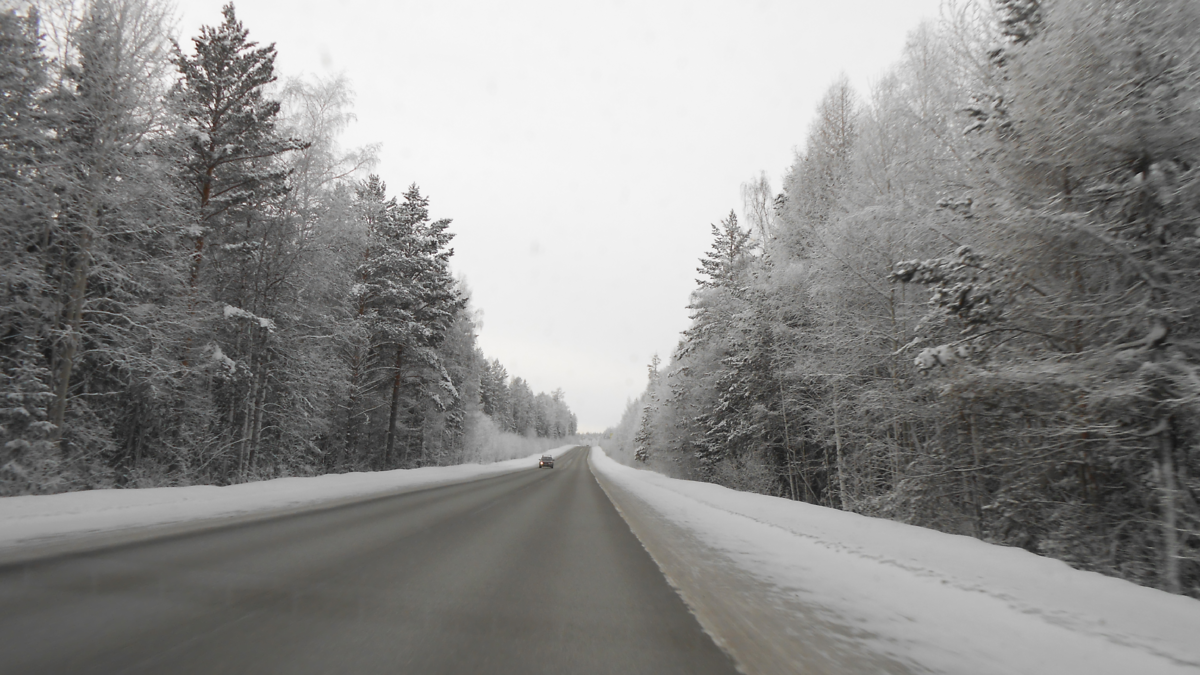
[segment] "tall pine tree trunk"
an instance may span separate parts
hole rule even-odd
[[[395,371],[392,384],[391,401],[388,428],[386,439],[384,461],[385,465],[390,464],[394,449],[396,436],[396,426],[399,408],[402,358],[403,351],[402,347],[397,347],[394,369]]]
[[[983,511],[984,499],[981,472],[981,455],[982,451],[975,412],[970,412],[969,425],[972,453],[972,465],[970,485],[971,486],[970,501],[976,534],[977,537],[982,538],[983,522]]]
[[[251,362],[250,375],[246,395],[241,404],[242,414],[240,438],[238,444],[239,449],[238,454],[237,476],[243,479],[247,471],[250,448],[251,427],[253,416],[253,402],[257,396],[258,376],[257,378],[258,367],[253,356]]]
[[[63,337],[55,351],[52,362],[54,381],[54,399],[48,421],[55,426],[53,440],[61,444],[64,429],[65,417],[74,362],[82,344],[81,328],[83,307],[86,295],[94,228],[97,214],[95,205],[89,200],[84,212],[86,220],[80,230],[76,248],[68,261],[69,275],[65,281],[63,313]],[[89,185],[90,194],[95,186]]]
[[[268,376],[271,359],[269,353],[260,359],[259,379],[256,389],[256,394],[252,404],[253,418],[251,424],[251,430],[250,449],[248,455],[248,469],[252,469],[260,450],[265,401],[268,385]]]
[[[836,467],[839,496],[839,502],[842,510],[850,510],[845,478],[845,466],[840,424],[839,409],[837,398],[837,391],[835,382],[834,397],[834,406],[833,415],[836,457]]]
[[[344,447],[337,452],[334,461],[335,467],[343,465],[348,459],[356,454],[358,431],[357,411],[362,357],[361,351],[356,345],[351,356],[351,363],[349,383],[349,393],[347,405],[347,415]]]
[[[350,458],[357,454],[358,429],[357,412],[360,382],[362,377],[362,370],[367,351],[362,342],[356,339],[356,334],[351,332],[352,350],[350,356],[349,396],[347,406],[347,416],[345,438],[345,445],[336,455],[334,459],[335,467],[340,466]],[[360,326],[366,313],[366,304],[364,298],[360,296],[357,305],[357,321]],[[370,247],[366,247],[364,254],[364,261],[370,261]],[[360,281],[366,284],[367,278],[365,273],[360,275]]]
[[[780,403],[783,424],[785,456],[788,464],[788,482],[791,500],[798,500],[795,471],[796,466],[795,453],[791,446],[786,403],[786,393],[781,370],[775,369],[779,385]]]
[[[1181,589],[1179,539],[1178,534],[1174,458],[1174,441],[1170,422],[1166,421],[1166,429],[1159,434],[1159,440],[1161,456],[1160,463],[1160,504],[1162,520],[1163,548],[1163,589],[1169,592],[1179,594]]]
[[[424,416],[419,405],[409,407],[407,422],[405,426],[406,438],[404,444],[404,452],[401,458],[402,465],[407,466],[409,459],[412,455],[414,441],[418,444],[418,455],[417,466],[424,466],[426,461],[426,452],[424,426]],[[413,431],[417,432],[415,437]]]
[[[204,214],[208,208],[211,197],[211,187],[214,176],[214,166],[207,167],[200,198],[199,221],[197,226],[189,268],[187,313],[189,317],[193,316],[198,299],[198,288],[205,244],[205,238],[204,229],[207,218]],[[184,344],[182,364],[185,368],[189,367],[193,338],[193,334],[189,331]]]

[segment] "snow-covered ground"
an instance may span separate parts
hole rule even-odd
[[[870,672],[1147,674],[1152,673],[1200,673],[1200,602],[1089,572],[1018,549],[987,544],[974,539],[767,496],[739,492],[710,484],[678,480],[621,465],[594,447],[592,469],[647,548],[714,637],[730,650],[748,672],[794,672],[806,664],[814,672]]]
[[[165,529],[221,523],[231,519],[264,517],[289,511],[363,498],[375,494],[390,494],[479,478],[510,471],[534,467],[540,454],[557,456],[576,446],[569,445],[527,457],[488,464],[474,464],[366,473],[331,474],[315,477],[285,478],[220,487],[213,486],[96,490],[50,495],[0,498],[0,561],[26,557],[53,548],[65,548],[97,538],[135,538],[144,533],[157,533]]]

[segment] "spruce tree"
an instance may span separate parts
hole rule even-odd
[[[712,225],[713,243],[710,249],[701,260],[701,266],[696,270],[706,277],[696,280],[701,288],[723,287],[732,288],[737,285],[738,275],[745,268],[752,245],[752,232],[740,229],[735,211],[731,210],[727,218],[721,221],[720,225]]]
[[[501,430],[512,431],[511,407],[508,385],[508,372],[498,359],[494,359],[489,362],[485,358],[481,378],[481,395],[484,414],[489,415]]]
[[[661,361],[656,353],[648,367],[647,403],[643,408],[638,432],[635,437],[636,449],[634,459],[643,463],[647,463],[653,451],[654,441],[653,424],[658,411],[657,388],[659,380],[659,368]]]
[[[50,291],[43,269],[53,195],[46,170],[52,166],[48,114],[44,107],[46,64],[40,53],[38,15],[32,8],[24,16],[11,10],[0,14],[0,113],[0,239],[8,244],[0,248],[0,353],[0,391],[6,393],[0,407],[0,496],[48,489],[55,467],[52,439],[57,428],[47,420],[54,396],[49,385],[52,379],[48,363],[39,347],[49,323]]]
[[[393,460],[406,371],[412,374],[414,382],[449,380],[436,350],[465,303],[449,270],[449,259],[453,252],[448,246],[453,236],[448,230],[450,220],[430,221],[427,201],[415,184],[410,187],[399,204],[386,198],[384,184],[373,175],[360,190],[360,209],[368,227],[368,246],[358,272],[354,294],[360,316],[369,327],[371,349],[380,370],[388,374],[386,384],[389,400],[389,411],[383,462],[389,465]]]
[[[688,307],[692,312],[692,326],[685,332],[681,355],[685,355],[725,332],[727,321],[743,298],[745,285],[743,277],[753,250],[752,233],[739,227],[735,212],[731,210],[727,218],[712,226],[713,244],[700,261],[701,266],[697,269],[703,276],[697,280],[698,286]]]

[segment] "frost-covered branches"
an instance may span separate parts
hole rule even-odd
[[[378,178],[356,193],[355,171],[371,163],[371,151],[341,152],[336,137],[352,118],[350,88],[344,80],[293,85],[283,91],[288,107],[272,97],[275,48],[258,46],[228,4],[216,26],[203,27],[187,48],[170,49],[170,11],[156,0],[33,2],[34,9],[0,11],[0,495],[105,487],[234,482],[274,476],[465,461],[492,423],[480,420],[483,363],[464,287],[448,274],[450,221],[429,219],[426,199],[413,186],[400,201],[386,197]],[[561,391],[536,395],[501,372],[501,385],[519,405],[522,432],[553,438],[575,433],[575,421]],[[393,444],[403,452],[377,452]]]
[[[747,208],[767,256],[749,258],[732,285],[712,252],[692,301],[693,319],[660,382],[652,384],[612,432],[615,457],[637,456],[664,471],[906,521],[1016,546],[1174,592],[1200,595],[1200,343],[1200,230],[1200,41],[1200,6],[1187,0],[1148,3],[1129,0],[1000,1],[947,6],[944,21],[914,30],[900,63],[861,100],[841,81],[828,91],[784,183],[785,196],[770,229],[761,227],[761,198]]]

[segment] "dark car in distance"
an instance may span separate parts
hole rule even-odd
[[[540,458],[539,463],[539,468],[554,468],[554,458],[547,455],[545,455]]]

